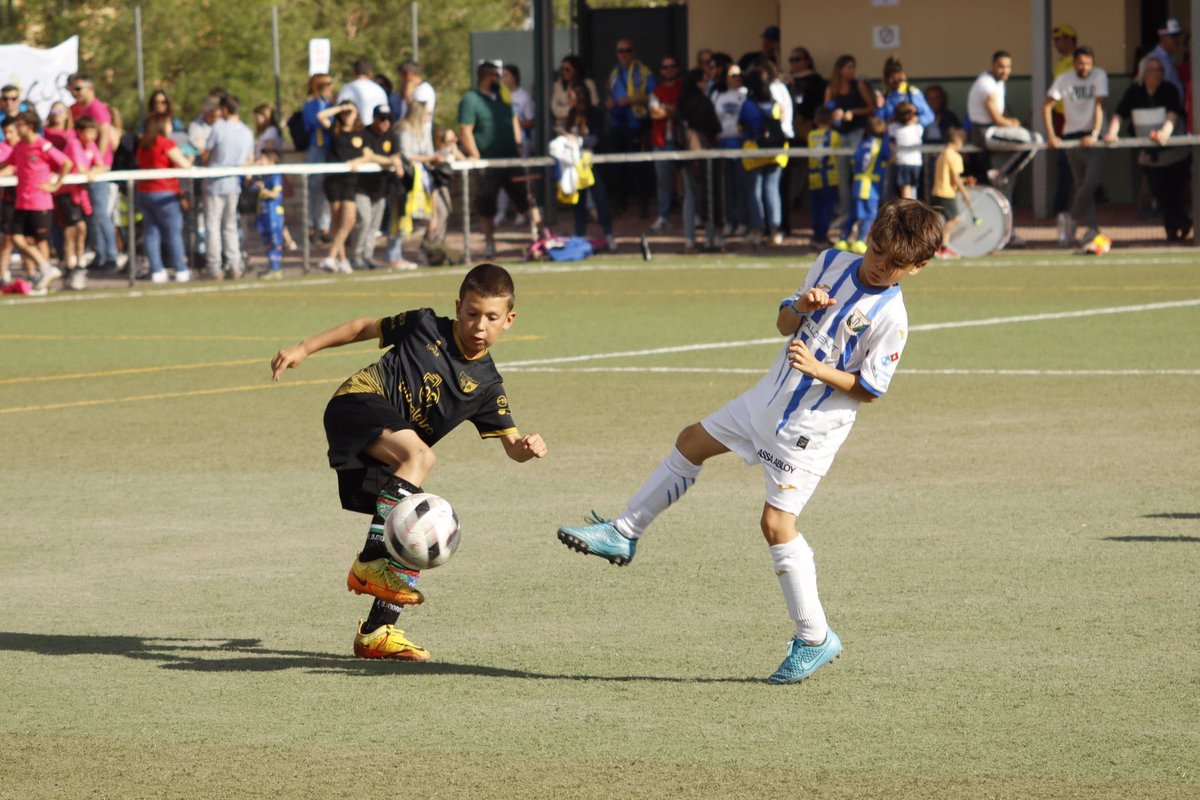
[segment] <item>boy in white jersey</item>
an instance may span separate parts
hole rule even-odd
[[[817,592],[815,563],[811,549],[795,527],[796,519],[848,435],[860,403],[874,401],[886,392],[906,342],[907,319],[899,284],[904,277],[918,273],[941,245],[942,218],[935,210],[916,200],[898,199],[883,205],[872,227],[865,256],[830,250],[818,254],[803,285],[779,306],[776,329],[789,339],[760,383],[718,411],[681,431],[673,450],[614,520],[595,517],[585,526],[559,528],[558,538],[571,549],[597,555],[623,567],[633,559],[639,537],[659,514],[680,498],[697,479],[704,460],[731,451],[750,464],[759,463],[764,471],[766,496],[760,523],[795,631],[783,663],[769,679],[773,683],[798,683],[842,653],[841,641],[828,625]]]

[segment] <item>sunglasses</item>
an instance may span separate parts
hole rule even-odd
[[[73,86],[68,90],[72,93],[78,93],[82,91],[84,87],[80,86]]]
[[[729,78],[741,78],[743,77],[741,72],[731,72],[727,74]]]
[[[19,95],[6,95],[1,97],[0,97],[3,101],[8,102],[16,102],[20,100]]]

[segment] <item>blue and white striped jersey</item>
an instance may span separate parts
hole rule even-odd
[[[879,397],[886,392],[902,354],[907,334],[907,316],[899,284],[881,289],[861,283],[857,274],[863,256],[828,249],[817,256],[802,287],[781,302],[781,308],[814,287],[823,288],[837,304],[805,315],[796,335],[821,361],[840,370],[858,375],[864,388]],[[789,450],[789,461],[806,470],[824,476],[855,420],[859,401],[789,366],[787,341],[781,349],[770,371],[746,396],[755,418],[752,422],[759,436]]]

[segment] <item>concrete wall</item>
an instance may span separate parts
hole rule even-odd
[[[812,52],[819,72],[827,76],[835,59],[844,52],[857,56],[860,74],[878,81],[886,57],[897,52],[911,77],[918,79],[973,76],[987,67],[993,51],[1003,49],[1013,53],[1015,74],[1029,73],[1031,48],[1030,1],[984,3],[960,0],[845,0],[825,3],[797,0],[689,0],[689,42],[692,51],[704,46],[738,55],[759,48],[761,32],[769,23],[781,25],[784,52],[802,44]],[[1058,0],[1053,3],[1053,22],[1070,22],[1080,32],[1080,41],[1096,49],[1098,65],[1115,74],[1130,71],[1136,39],[1136,0]],[[876,48],[874,26],[899,26],[900,46]],[[891,2],[895,5],[874,5],[878,2]]]

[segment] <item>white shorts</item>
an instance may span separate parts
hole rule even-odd
[[[754,428],[745,395],[741,395],[722,408],[703,419],[700,424],[716,440],[744,459],[747,465],[760,464],[764,472],[765,502],[770,506],[798,516],[816,488],[821,476],[806,470],[798,465],[791,448],[783,445],[776,438],[764,439]]]

